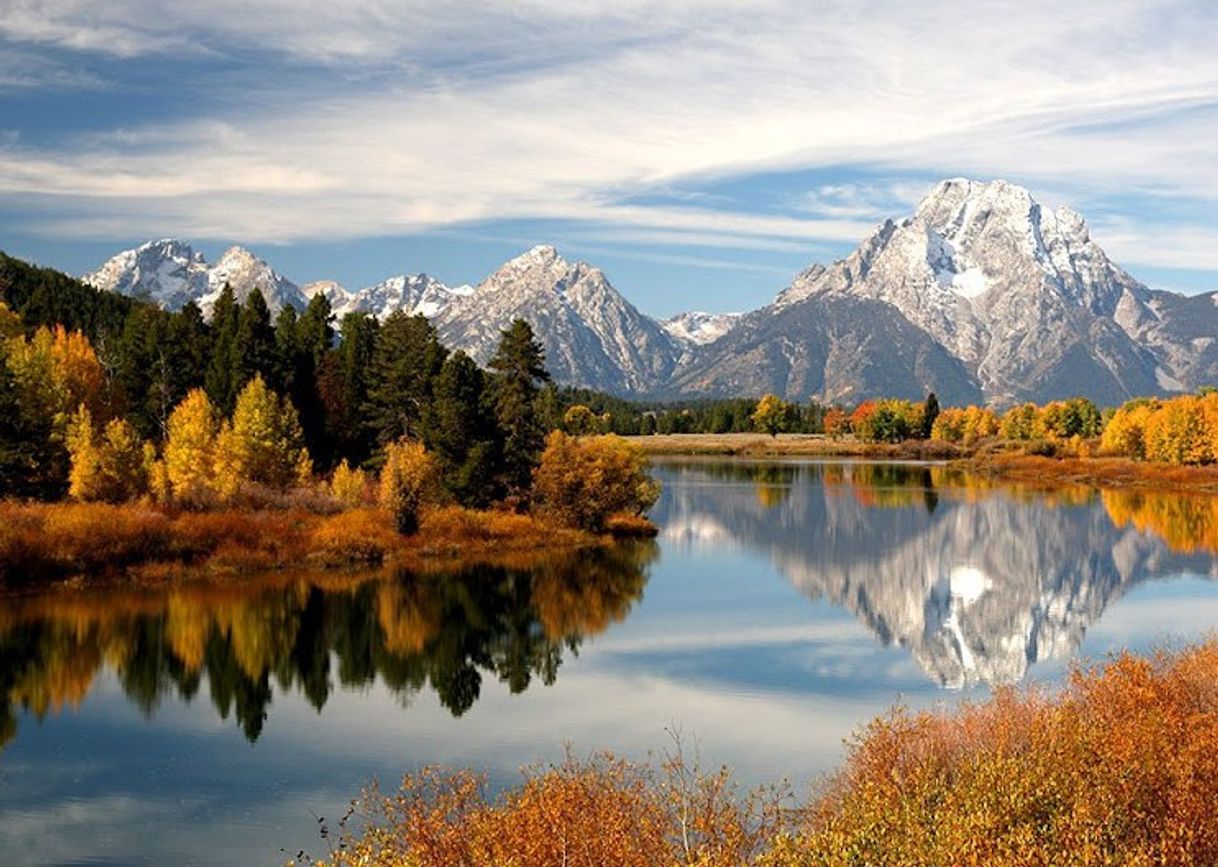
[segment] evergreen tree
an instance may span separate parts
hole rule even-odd
[[[922,417],[922,429],[920,433],[922,439],[929,439],[936,420],[940,413],[940,406],[937,397],[932,390],[927,396],[923,406]]]
[[[432,395],[433,384],[444,362],[447,352],[439,342],[435,329],[423,315],[408,316],[399,310],[387,318],[377,333],[373,354],[366,407],[367,421],[378,444],[383,446],[405,437],[418,437],[421,432],[421,423]]]
[[[51,435],[51,426],[49,418],[39,426],[21,404],[17,382],[5,359],[2,344],[0,344],[0,496],[23,496],[38,493],[39,457],[40,445],[48,442]]]
[[[439,460],[444,486],[458,503],[469,506],[483,506],[493,499],[497,433],[494,413],[486,394],[485,375],[473,360],[459,350],[446,360],[435,382],[434,395],[424,432],[424,444]]]
[[[502,437],[502,466],[503,480],[509,491],[521,494],[530,487],[532,470],[537,464],[544,445],[546,431],[538,412],[537,401],[541,382],[548,381],[549,376],[544,366],[544,350],[534,336],[531,326],[524,320],[518,318],[503,332],[499,346],[489,365],[494,372],[494,401],[496,418]]]
[[[328,299],[322,293],[313,297],[296,324],[295,343],[296,351],[291,378],[285,390],[298,410],[306,442],[310,451],[322,466],[330,466],[334,456],[334,442],[328,435],[324,405],[320,394],[319,379],[327,358],[331,355],[334,338],[332,323],[333,316]]]
[[[212,403],[224,413],[230,411],[235,401],[237,388],[234,384],[232,360],[236,345],[239,313],[232,287],[226,283],[213,307],[213,314],[211,323],[212,337],[210,357],[204,380],[204,387]]]
[[[368,386],[378,331],[378,322],[374,317],[361,313],[349,313],[343,317],[341,325],[341,340],[336,350],[326,354],[318,374],[318,389],[326,425],[327,438],[336,453],[358,464],[368,459],[373,449],[372,427],[362,422],[368,399]]]
[[[238,394],[257,376],[273,380],[276,369],[276,352],[275,335],[268,306],[260,291],[251,291],[239,313],[236,335],[230,356],[233,406]]]
[[[298,317],[295,309],[289,305],[285,305],[275,319],[274,337],[276,358],[273,375],[266,377],[269,385],[274,389],[282,393],[288,393],[293,387],[300,349],[297,338]]]

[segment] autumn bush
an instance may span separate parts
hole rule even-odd
[[[310,547],[312,555],[332,564],[380,564],[389,553],[401,545],[401,537],[395,530],[389,515],[380,509],[356,508],[341,512],[325,519],[311,532]]]
[[[603,530],[610,516],[619,513],[640,515],[653,505],[659,494],[659,486],[649,477],[647,458],[637,446],[615,435],[574,438],[555,430],[549,436],[539,464],[533,475],[533,498],[541,514],[561,525],[594,531]]]
[[[598,867],[654,867],[658,865],[695,865],[729,867],[750,863],[780,823],[779,791],[740,799],[726,770],[708,774],[687,765],[676,752],[657,770],[602,754],[583,760],[570,757],[559,765],[525,770],[524,783],[494,800],[488,795],[485,776],[430,767],[406,777],[397,793],[385,796],[373,787],[357,802],[356,825],[326,863],[339,867],[374,865],[381,867],[480,867],[484,865]]]
[[[954,714],[898,710],[870,724],[854,744],[845,766],[812,808],[804,829],[776,844],[768,864],[1218,864],[1218,729],[1218,644],[1211,642],[1176,654],[1160,653],[1144,659],[1126,653],[1101,666],[1077,669],[1059,694],[1005,689],[985,704],[967,705]]]
[[[393,517],[396,530],[403,535],[411,535],[418,531],[420,513],[424,505],[435,498],[439,487],[438,464],[434,457],[427,452],[422,443],[404,439],[386,447],[384,464],[381,471],[379,483],[379,497],[382,508],[388,510]]]
[[[335,469],[330,480],[330,492],[334,498],[350,509],[369,503],[369,480],[367,474],[359,468],[351,468],[347,460],[343,459]]]

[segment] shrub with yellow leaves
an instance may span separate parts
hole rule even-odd
[[[540,462],[533,475],[533,496],[540,513],[562,525],[594,531],[602,530],[610,516],[616,513],[642,514],[654,503],[659,494],[659,485],[650,478],[646,456],[638,446],[611,434],[576,439],[556,430],[549,435]]]

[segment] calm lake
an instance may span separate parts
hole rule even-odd
[[[666,729],[677,729],[706,765],[729,764],[745,785],[788,778],[801,790],[841,761],[844,737],[898,700],[917,708],[987,695],[992,685],[1061,678],[1071,659],[1196,639],[1218,626],[1218,592],[1213,551],[1218,550],[1218,500],[1178,495],[1008,486],[934,466],[674,460],[656,465],[665,490],[652,515],[662,530],[656,542],[511,569],[479,569],[438,576],[277,576],[216,584],[0,597],[0,864],[279,864],[302,847],[321,854],[317,817],[339,818],[351,797],[373,776],[392,786],[404,771],[435,762],[484,768],[496,786],[513,782],[521,765],[604,748],[638,759],[671,746]]]

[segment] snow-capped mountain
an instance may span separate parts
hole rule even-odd
[[[538,246],[506,263],[465,296],[454,299],[434,317],[443,342],[452,347],[463,349],[481,364],[489,360],[499,342],[501,331],[516,317],[527,319],[545,348],[547,368],[557,382],[591,387],[618,393],[647,392],[666,382],[674,367],[677,350],[671,338],[656,321],[638,311],[609,282],[602,271],[584,262],[569,263],[552,246]]]
[[[101,290],[113,291],[126,296],[145,298],[167,309],[178,310],[192,300],[197,300],[209,292],[208,267],[201,253],[197,253],[188,245],[173,239],[163,239],[148,242],[136,248],[118,253],[96,270],[83,276],[82,281]]]
[[[207,314],[226,281],[242,300],[256,287],[274,311],[324,293],[337,316],[358,311],[384,318],[396,310],[431,317],[446,343],[485,363],[513,318],[528,319],[544,346],[555,381],[627,394],[673,396],[684,393],[729,396],[774,392],[795,400],[854,402],[881,395],[920,398],[933,389],[945,403],[1043,401],[1082,393],[1103,404],[1116,404],[1131,396],[1189,390],[1218,381],[1218,293],[1189,297],[1149,289],[1111,261],[1091,236],[1084,219],[1069,209],[1046,210],[1024,188],[999,180],[988,182],[953,179],[940,182],[907,219],[885,221],[848,256],[828,266],[817,264],[800,273],[772,304],[746,314],[683,313],[661,323],[641,313],[615,289],[601,270],[585,262],[568,262],[551,246],[538,246],[504,264],[477,286],[450,287],[425,274],[401,275],[355,291],[324,279],[299,288],[241,246],[230,249],[212,266],[183,242],[165,239],[122,252],[83,279],[94,286],[150,300],[174,310],[195,299]]]
[[[698,311],[690,311],[673,316],[661,322],[661,327],[680,344],[700,346],[711,343],[723,336],[735,326],[743,315],[742,313],[710,313]]]
[[[706,391],[733,379],[754,389],[774,390],[792,397],[812,394],[831,399],[873,396],[881,386],[910,397],[938,388],[945,372],[940,353],[961,366],[972,390],[995,404],[1086,394],[1103,403],[1117,403],[1133,395],[1160,393],[1192,385],[1162,321],[1169,304],[1110,260],[1091,237],[1083,218],[1068,209],[1044,210],[1025,189],[1002,181],[983,183],[956,178],[939,183],[908,219],[884,222],[849,256],[827,267],[815,265],[798,276],[770,306],[757,311],[691,363],[680,382]],[[872,339],[877,330],[906,332],[899,347]],[[856,370],[844,380],[835,369],[844,361]],[[759,353],[766,355],[763,372],[756,369]],[[895,313],[904,324],[888,322]]]
[[[370,314],[382,320],[394,312],[402,311],[409,315],[421,314],[430,318],[435,316],[456,298],[472,294],[473,288],[467,285],[450,287],[425,273],[410,275],[398,275],[371,286],[353,292],[332,281],[321,281],[303,286],[305,294],[311,297],[319,292],[325,294],[335,315],[340,318],[348,313],[358,312]]]
[[[236,246],[229,248],[214,265],[208,265],[202,254],[194,251],[190,245],[171,239],[148,242],[134,249],[121,252],[106,262],[97,270],[82,277],[83,282],[101,289],[150,300],[169,310],[179,310],[192,300],[198,303],[206,317],[210,317],[214,304],[226,284],[231,285],[238,301],[243,302],[253,290],[261,291],[272,313],[278,312],[285,304],[302,310],[308,300],[298,287],[244,247]]]

